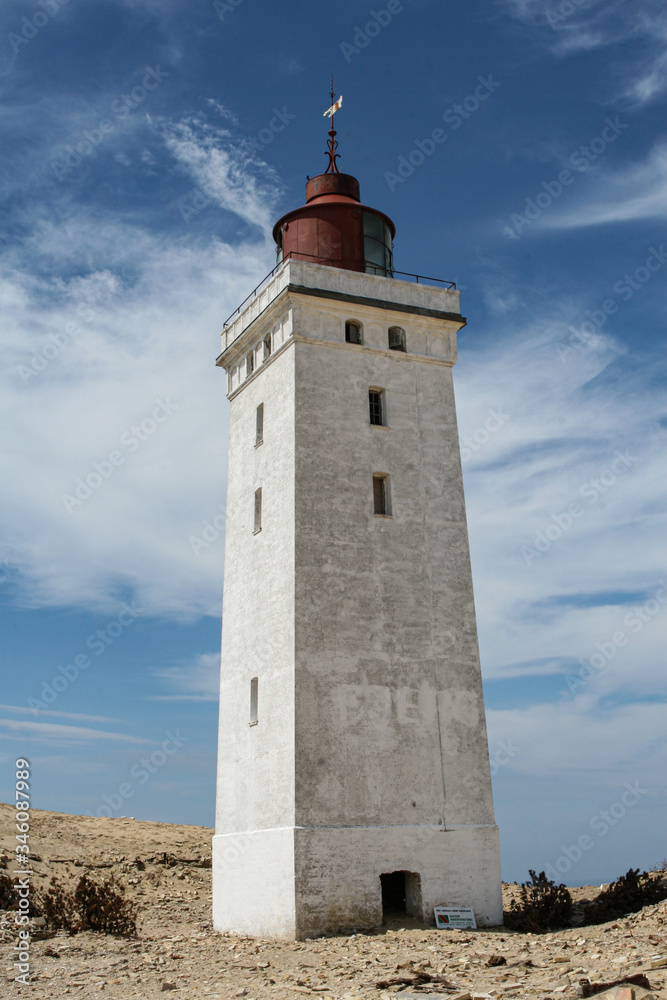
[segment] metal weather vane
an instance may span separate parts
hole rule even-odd
[[[334,117],[336,112],[341,108],[343,100],[342,94],[334,104],[333,74],[331,77],[331,93],[330,91],[331,103],[329,109],[324,112],[323,116],[330,118],[331,127],[329,131],[328,149],[326,154],[329,158],[329,163],[325,173],[340,173],[336,160],[340,157],[336,152],[338,145],[336,138],[336,132],[334,126]]]

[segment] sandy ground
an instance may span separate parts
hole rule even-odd
[[[243,997],[247,1000],[290,1000],[307,995],[333,1000],[398,997],[441,996],[462,1000],[509,997],[574,998],[581,980],[610,982],[641,971],[648,976],[653,996],[667,999],[667,901],[611,924],[566,930],[540,937],[497,929],[475,931],[442,931],[402,917],[376,933],[321,938],[293,944],[218,935],[211,930],[211,830],[206,828],[88,817],[33,811],[30,838],[34,887],[45,886],[54,874],[64,883],[73,885],[84,871],[100,879],[113,872],[139,907],[139,938],[130,941],[88,932],[75,935],[38,931],[31,945],[32,982],[29,986],[15,983],[12,948],[17,941],[13,913],[0,912],[0,997],[60,998],[67,995],[149,1000],[165,993],[190,1000]],[[4,852],[13,871],[14,809],[0,803],[0,863]],[[415,985],[377,986],[393,978],[413,979],[420,970],[447,980],[418,989]],[[575,900],[593,897],[599,887],[572,889]],[[491,955],[503,955],[507,964],[487,966]],[[516,886],[504,886],[506,908]]]

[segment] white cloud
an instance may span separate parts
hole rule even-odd
[[[557,0],[506,0],[506,8],[512,17],[541,31],[542,40],[551,52],[562,57],[606,47],[615,47],[615,71],[618,77],[617,90],[614,98],[636,106],[646,105],[658,99],[667,92],[667,12],[661,0],[643,0],[630,4],[622,0],[600,3],[593,0],[575,5],[568,0],[562,3]]]
[[[27,234],[21,245],[0,258],[0,291],[5,341],[1,411],[7,432],[3,439],[5,470],[0,491],[8,525],[0,554],[20,571],[17,600],[26,606],[71,604],[108,612],[116,609],[120,593],[130,587],[148,614],[220,614],[221,588],[220,551],[196,557],[188,541],[225,499],[224,461],[227,419],[224,374],[214,367],[222,321],[273,264],[273,248],[266,232],[258,228],[254,239],[233,246],[211,238],[202,246],[173,211],[174,231],[162,235],[119,215],[77,208],[62,196],[49,207],[19,219]],[[208,132],[200,146],[191,123],[166,140],[183,168],[192,169],[194,179],[211,174],[212,210],[228,181],[234,194],[220,198],[225,207],[258,225],[268,224],[271,179],[263,186],[242,169],[248,158],[220,133]],[[80,485],[92,476],[93,488]]]
[[[272,210],[276,195],[277,177],[266,167],[263,181],[249,168],[256,165],[256,160],[250,151],[242,152],[242,146],[230,147],[228,130],[207,123],[200,118],[191,118],[178,123],[164,122],[160,124],[167,147],[177,161],[191,176],[204,193],[222,207],[234,213],[248,222],[259,226],[266,231],[270,229],[274,215]]]
[[[606,669],[590,683],[594,691],[609,695],[628,688],[640,695],[659,689],[661,670],[660,637],[667,622],[667,612],[650,616],[640,630],[627,623],[626,616],[653,597],[665,573],[654,539],[664,532],[666,491],[662,455],[665,433],[659,426],[666,407],[661,391],[652,383],[652,371],[640,371],[632,378],[623,359],[624,377],[619,377],[620,353],[612,339],[599,334],[581,348],[564,354],[571,314],[529,326],[512,336],[506,328],[495,342],[472,352],[464,347],[455,377],[484,676],[491,680],[570,673],[620,629],[628,640],[614,652]]]
[[[615,171],[602,167],[596,174],[591,185],[566,209],[558,206],[543,213],[536,224],[546,228],[573,229],[591,226],[645,219],[667,218],[667,143],[659,143],[650,152],[646,160]]]
[[[80,746],[100,741],[135,744],[149,744],[153,741],[129,735],[82,727],[51,723],[17,720],[4,718],[0,720],[0,727],[7,729],[6,733],[0,732],[0,739],[8,739],[15,742],[18,734],[24,739],[34,739],[40,742],[47,742],[62,746]]]
[[[152,696],[147,700],[174,701],[218,701],[220,678],[220,653],[210,653],[199,655],[193,664],[151,670],[153,676],[166,682],[168,687],[178,693],[166,695]]]
[[[528,868],[542,869],[554,864],[567,885],[594,884],[611,879],[631,867],[650,868],[662,859],[665,802],[664,779],[666,745],[664,735],[665,701],[612,705],[598,704],[589,696],[583,696],[575,702],[543,703],[523,708],[487,711],[497,813],[500,829],[504,879],[524,879]],[[588,838],[585,852],[570,849],[584,833]]]
[[[665,702],[637,703],[608,708],[603,712],[594,713],[595,701],[587,697],[569,703],[539,704],[524,708],[487,711],[490,746],[494,746],[497,741],[511,739],[518,750],[505,765],[507,769],[526,776],[546,777],[557,773],[560,778],[584,777],[611,788],[640,777],[657,789],[663,788],[665,744]],[[619,737],[623,733],[631,735],[632,754],[628,755],[628,740]]]
[[[46,709],[42,709],[39,714],[79,721],[96,722],[118,722],[118,719],[108,717],[75,713],[69,713]],[[9,711],[24,714],[36,714],[33,709],[22,706],[16,706],[0,704],[0,711]]]

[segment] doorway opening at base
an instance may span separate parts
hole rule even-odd
[[[421,919],[422,915],[421,881],[420,874],[407,871],[397,871],[389,873],[384,873],[380,875],[382,899],[382,907],[383,923],[389,918],[403,914]]]

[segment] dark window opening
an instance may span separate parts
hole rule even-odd
[[[260,488],[255,491],[254,506],[254,533],[261,531],[262,525],[262,489]]]
[[[383,923],[393,916],[407,915],[423,920],[423,912],[420,874],[406,871],[398,871],[380,875],[382,899]]]
[[[263,425],[264,405],[262,404],[258,404],[256,412],[256,446],[263,443]]]
[[[264,359],[270,358],[272,348],[271,347],[271,335],[269,334],[264,341]]]
[[[252,351],[247,355],[246,362],[246,376],[252,374],[254,370],[254,356]]]
[[[380,390],[371,390],[369,392],[369,399],[370,421],[371,425],[383,425],[384,421],[383,412],[383,392]]]
[[[362,343],[362,329],[360,324],[352,321],[347,321],[345,324],[345,339],[347,343],[360,344]]]
[[[406,352],[406,338],[405,331],[399,327],[390,327],[388,333],[388,343],[389,349]]]
[[[373,475],[373,491],[374,515],[388,515],[389,511],[388,498],[387,477],[379,475]]]

